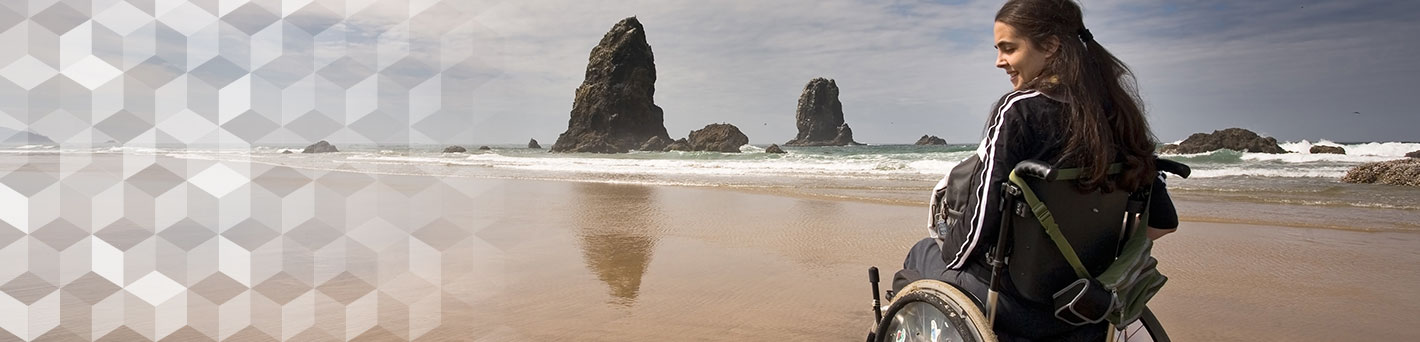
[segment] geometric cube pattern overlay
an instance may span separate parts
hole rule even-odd
[[[144,156],[130,153],[95,154],[55,153],[0,157],[0,265],[0,340],[60,340],[287,341],[372,339],[379,340],[440,340],[473,338],[460,332],[477,323],[443,315],[470,309],[468,289],[498,283],[498,273],[458,268],[477,262],[497,259],[498,250],[476,236],[497,218],[481,217],[474,207],[496,210],[496,192],[441,177],[375,174],[362,170],[307,170],[254,163],[154,157],[143,163],[132,163]]]
[[[0,128],[41,133],[59,147],[47,153],[0,154],[0,341],[17,340],[256,340],[455,339],[439,331],[453,328],[440,313],[464,304],[448,295],[450,254],[477,244],[482,220],[453,205],[485,195],[440,178],[380,175],[340,170],[301,170],[258,163],[171,158],[142,148],[246,150],[268,145],[303,145],[317,140],[386,146],[467,141],[475,123],[470,94],[496,70],[472,38],[489,31],[474,20],[481,2],[457,0],[0,0]],[[124,146],[112,154],[97,148]]]
[[[0,107],[0,127],[43,134],[62,146],[74,148],[106,145],[223,148],[232,149],[271,144],[308,144],[322,139],[347,144],[403,145],[469,141],[474,116],[470,93],[496,73],[489,53],[476,47],[474,37],[487,37],[490,30],[474,20],[477,11],[490,5],[469,0],[16,0],[0,2]]]

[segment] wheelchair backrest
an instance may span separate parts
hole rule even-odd
[[[1125,191],[1080,193],[1072,180],[1047,181],[1032,177],[1023,177],[1025,181],[1037,197],[1049,210],[1061,232],[1091,275],[1098,275],[1112,264],[1119,250],[1130,193]],[[1053,294],[1079,278],[1056,245],[1045,232],[1035,215],[1024,201],[1016,201],[1026,209],[1012,212],[1016,217],[1013,221],[1011,248],[1008,267],[1010,280],[1020,295],[1032,301],[1050,303]]]

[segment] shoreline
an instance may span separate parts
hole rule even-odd
[[[528,177],[484,175],[414,174],[340,168],[320,168],[256,160],[251,160],[247,162],[309,170],[404,176],[419,176],[524,181],[583,183],[673,187],[695,189],[710,189],[755,194],[764,194],[803,199],[852,202],[922,208],[925,212],[928,201],[908,198],[925,198],[934,182],[924,182],[920,190],[886,189],[873,189],[846,186],[838,187],[812,187],[804,188],[782,185],[682,183],[671,182],[659,183],[636,180],[595,179],[570,177]],[[1212,223],[1273,226],[1310,229],[1321,229],[1362,232],[1387,232],[1420,233],[1420,222],[1382,222],[1390,227],[1367,227],[1319,222],[1310,222],[1280,217],[1273,221],[1251,218],[1238,214],[1227,216],[1217,215],[1211,216],[1200,214],[1208,212],[1219,213],[1215,210],[1186,210],[1207,202],[1193,199],[1212,192],[1183,190],[1172,193],[1179,215],[1180,222]],[[1270,205],[1303,211],[1317,210],[1317,206],[1279,203],[1262,203],[1241,201],[1236,203],[1259,206]],[[1392,208],[1325,207],[1332,210],[1357,210],[1402,211],[1407,209]],[[875,193],[879,196],[834,194],[834,192]]]

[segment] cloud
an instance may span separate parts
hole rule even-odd
[[[477,37],[478,42],[496,49],[502,76],[473,94],[481,101],[477,110],[492,118],[488,141],[521,141],[521,134],[548,137],[564,129],[573,91],[580,83],[588,52],[610,26],[622,17],[637,15],[645,25],[657,58],[658,78],[656,102],[666,109],[668,129],[675,135],[714,121],[736,123],[757,143],[779,142],[793,136],[793,106],[805,81],[820,76],[838,79],[848,120],[859,137],[872,142],[905,142],[923,134],[937,134],[957,142],[974,142],[991,102],[1008,89],[1003,75],[992,67],[989,26],[999,1],[973,1],[948,3],[844,1],[716,2],[622,2],[614,4],[575,2],[502,3],[474,17],[496,35]],[[1404,37],[1413,37],[1418,27],[1402,15],[1416,12],[1413,4],[1377,1],[1296,3],[1275,1],[1190,3],[1087,1],[1086,21],[1100,41],[1135,68],[1158,135],[1167,140],[1194,132],[1239,125],[1267,131],[1286,139],[1401,139],[1406,133],[1387,127],[1415,121],[1398,100],[1390,99],[1408,81],[1394,73],[1415,74],[1414,64],[1405,61],[1419,50]],[[1375,121],[1338,129],[1331,113],[1345,107],[1379,113]]]

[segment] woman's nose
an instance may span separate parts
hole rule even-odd
[[[1005,69],[1007,66],[1006,60],[999,54],[998,53],[998,57],[995,62],[995,67]]]

